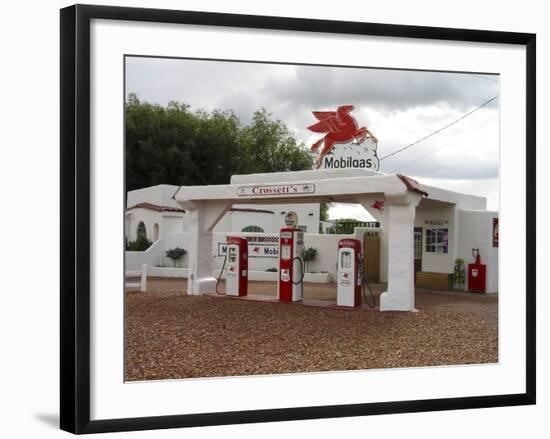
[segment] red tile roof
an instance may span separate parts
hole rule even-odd
[[[184,209],[174,207],[157,205],[152,203],[142,202],[126,209],[128,210],[140,208],[151,210],[159,212],[180,212],[185,213]],[[230,208],[229,211],[234,212],[240,212],[261,213],[274,214],[274,212],[269,210],[249,208]]]
[[[180,208],[167,206],[163,206],[145,202],[142,202],[126,209],[129,210],[133,209],[140,208],[151,210],[159,212],[178,212],[185,213],[185,210]]]
[[[274,212],[269,210],[258,209],[250,208],[230,208],[229,211],[234,212],[244,212],[261,213],[274,214]]]
[[[429,195],[422,187],[419,182],[412,178],[405,176],[401,174],[397,174],[397,177],[406,185],[407,189],[411,191],[416,192],[422,195],[427,196]]]

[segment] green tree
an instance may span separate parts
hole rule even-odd
[[[152,242],[146,238],[147,237],[141,235],[141,236],[136,237],[138,238],[134,241],[129,241],[131,242],[126,241],[126,250],[131,251],[144,251],[148,249],[152,244]]]
[[[327,221],[328,219],[329,203],[323,202],[321,202],[320,205],[320,220],[323,221]]]
[[[331,233],[338,234],[353,234],[355,227],[365,227],[367,223],[349,218],[345,219],[340,219],[336,220],[335,224]]]
[[[255,112],[251,124],[244,126],[232,111],[191,111],[189,105],[177,102],[171,102],[165,106],[140,101],[136,94],[130,94],[125,107],[126,141],[126,191],[164,183],[183,185],[227,184],[232,175],[262,172],[277,172],[312,169],[312,157],[304,145],[299,143],[282,122],[272,120],[270,114],[264,110]]]
[[[173,267],[176,267],[176,262],[186,254],[188,254],[186,250],[179,247],[175,247],[177,248],[170,249],[165,252],[166,257],[170,258],[171,259],[173,263]]]
[[[310,262],[316,259],[317,255],[318,252],[316,248],[312,247],[308,247],[308,248],[303,249],[301,256],[305,264],[305,273],[309,272],[309,262]]]
[[[305,149],[303,144],[299,144],[297,140],[280,120],[275,121],[271,120],[271,114],[264,109],[254,112],[252,124],[243,129],[243,145],[242,158],[246,164],[246,173],[280,172],[306,170],[312,168],[313,161],[310,153]]]

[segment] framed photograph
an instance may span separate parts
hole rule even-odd
[[[61,11],[61,428],[74,434],[535,404],[535,134],[535,34],[182,11],[76,5]]]

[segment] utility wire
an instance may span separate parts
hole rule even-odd
[[[427,139],[431,137],[452,126],[484,107],[499,97],[499,95],[496,95],[469,112],[465,114],[459,118],[437,130],[426,136],[389,154],[380,158],[380,161],[393,156],[405,150],[410,148]]]
[[[447,143],[416,159],[406,164],[392,170],[388,173],[394,173],[415,163],[439,151],[445,147],[457,141],[470,134],[474,131],[480,128],[485,124],[498,116],[498,114],[485,120],[459,137],[457,137]]]

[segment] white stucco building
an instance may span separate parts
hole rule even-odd
[[[387,175],[364,169],[341,169],[291,172],[275,174],[235,175],[227,185],[182,187],[162,185],[129,192],[127,197],[126,228],[127,239],[131,241],[145,228],[147,237],[155,243],[145,252],[126,252],[126,269],[134,269],[144,262],[151,267],[166,265],[165,250],[179,246],[189,251],[180,263],[180,275],[189,276],[189,294],[199,294],[212,289],[213,274],[221,265],[226,234],[247,236],[252,243],[259,243],[253,250],[265,245],[277,246],[277,233],[284,223],[284,214],[291,209],[298,213],[300,227],[306,231],[305,244],[317,248],[319,257],[310,264],[310,271],[335,273],[337,241],[346,235],[319,235],[319,202],[360,203],[381,225],[376,229],[357,229],[352,236],[362,240],[366,231],[376,233],[379,238],[379,282],[388,283],[388,291],[382,299],[381,309],[410,310],[414,308],[414,284],[439,289],[450,287],[456,258],[464,259],[466,268],[473,261],[472,248],[479,248],[481,262],[487,266],[487,292],[498,292],[498,251],[492,234],[499,213],[488,211],[485,198],[445,190],[423,184],[399,175]],[[250,258],[250,278],[266,279],[265,271],[277,267],[277,256],[267,252]],[[467,280],[461,288],[468,289]],[[275,280],[277,273],[269,273]]]
[[[164,184],[127,192],[126,233],[128,241],[136,240],[139,223],[143,221],[148,239],[155,242],[160,236],[161,230],[164,232],[189,230],[183,208],[172,198],[179,188],[179,186]],[[215,232],[271,233],[277,233],[284,224],[284,216],[290,210],[296,211],[299,219],[298,227],[307,233],[318,233],[320,220],[319,203],[294,204],[293,205],[267,204],[260,206],[239,204],[235,204],[215,227]]]

